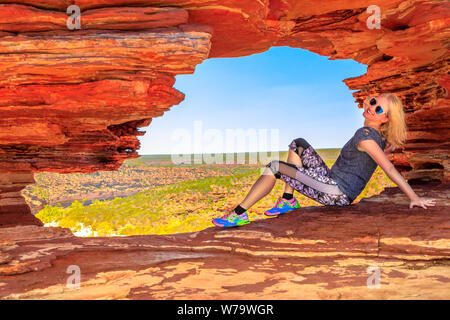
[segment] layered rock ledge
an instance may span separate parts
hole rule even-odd
[[[380,194],[348,207],[333,207],[317,206],[301,208],[276,218],[258,220],[240,228],[220,229],[213,227],[199,232],[159,236],[141,236],[98,238],[76,238],[68,229],[33,226],[18,226],[0,229],[0,298],[5,299],[448,299],[450,295],[450,193],[448,188],[428,185],[414,186],[420,196],[436,196],[438,200],[435,207],[408,209],[409,201],[398,188],[389,188]],[[79,270],[80,280],[78,289],[73,287],[74,270]],[[370,277],[379,272],[380,286]]]
[[[266,51],[273,46],[288,46],[305,49],[335,59],[353,59],[369,66],[365,75],[344,80],[361,108],[362,99],[368,94],[387,91],[397,93],[404,102],[409,131],[406,147],[391,159],[409,181],[438,181],[447,185],[450,180],[448,153],[450,147],[449,60],[448,41],[449,37],[450,7],[448,2],[437,0],[402,0],[378,1],[381,17],[380,28],[368,28],[368,21],[374,13],[366,10],[373,2],[366,0],[344,1],[275,0],[246,1],[240,0],[161,0],[155,1],[133,0],[25,0],[9,1],[0,4],[0,175],[5,176],[0,182],[0,214],[12,214],[2,220],[27,224],[34,223],[25,202],[19,195],[20,187],[33,182],[32,175],[36,172],[92,172],[100,170],[115,170],[127,159],[138,157],[139,142],[136,137],[145,133],[137,129],[148,125],[152,120],[183,100],[185,95],[173,88],[175,75],[193,73],[197,64],[211,57],[238,57]],[[71,5],[77,5],[81,11],[81,30],[68,30],[66,9]]]

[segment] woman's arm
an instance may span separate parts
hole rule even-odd
[[[385,171],[386,175],[395,183],[396,183],[401,190],[407,195],[410,200],[418,200],[420,197],[417,195],[406,181],[402,175],[396,170],[395,166],[391,165],[393,166],[388,169],[388,171]]]
[[[426,209],[426,205],[434,206],[435,199],[427,199],[419,197],[410,186],[387,157],[385,153],[378,145],[374,140],[361,140],[358,145],[358,149],[363,150],[370,155],[373,160],[381,167],[386,174],[393,182],[397,184],[400,189],[406,194],[411,201],[410,204],[410,208],[414,207],[414,205],[421,206]]]
[[[390,154],[394,152],[396,148],[392,146],[388,141],[385,147],[384,152],[386,155]]]

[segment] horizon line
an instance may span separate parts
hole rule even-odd
[[[282,151],[255,151],[249,152],[251,151],[235,152],[225,152],[207,153],[209,152],[203,153],[165,153],[145,154],[139,154],[139,156],[156,155],[198,155],[209,154],[207,155],[214,154],[236,154],[243,153],[247,154],[254,153],[279,153],[288,152],[288,150],[284,150]],[[314,148],[316,151],[321,150],[333,150],[340,149],[342,148],[338,148],[334,147],[336,148]]]

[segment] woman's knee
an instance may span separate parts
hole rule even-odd
[[[279,167],[280,161],[278,160],[273,160],[267,164],[266,167],[270,169],[273,174],[274,174],[275,178],[279,179],[281,176],[280,172],[279,171]]]
[[[296,138],[298,139],[294,139],[289,146],[292,149],[300,156],[306,148],[307,148],[311,145],[303,138]]]
[[[294,177],[295,173],[296,172],[291,169],[298,170],[298,167],[294,164],[289,163],[285,161],[277,160],[272,160],[271,162],[266,165],[272,172],[278,180],[281,176],[281,174],[287,175],[293,177]]]
[[[293,142],[296,146],[298,148],[300,147],[304,149],[308,148],[311,145],[303,138],[296,138],[298,139],[294,139]]]

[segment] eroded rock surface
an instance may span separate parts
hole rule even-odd
[[[450,179],[448,154],[450,133],[448,41],[449,37],[450,7],[449,2],[436,0],[378,1],[381,17],[381,28],[368,28],[373,13],[366,10],[373,2],[364,0],[347,1],[271,0],[252,1],[234,0],[162,0],[158,1],[130,0],[42,0],[2,1],[0,8],[0,169],[4,172],[86,172],[117,169],[125,159],[137,157],[139,142],[136,137],[143,134],[138,128],[148,126],[152,120],[183,100],[185,95],[173,88],[175,75],[193,73],[196,65],[211,57],[238,57],[266,51],[273,46],[288,46],[305,49],[335,59],[353,59],[369,66],[367,74],[344,80],[348,87],[358,91],[353,94],[360,106],[366,94],[386,91],[395,92],[403,99],[409,128],[407,145],[403,151],[394,155],[393,161],[407,179],[448,183]],[[73,3],[81,8],[81,30],[68,30],[66,9]],[[2,212],[10,212],[20,200],[9,195],[12,185],[2,183],[0,190]],[[29,224],[33,220],[24,214],[21,224]]]
[[[243,227],[228,229],[210,228],[199,232],[160,236],[142,236],[99,238],[76,238],[68,229],[31,226],[18,226],[0,229],[0,298],[5,299],[406,299],[450,299],[450,193],[448,188],[425,185],[414,187],[418,194],[424,197],[435,196],[438,200],[435,207],[409,209],[407,197],[397,188],[389,188],[380,194],[348,207],[332,207],[318,206],[301,208],[276,218],[259,220]],[[79,289],[71,288],[73,272],[70,268],[79,267],[81,280]],[[380,287],[375,289],[376,282],[369,280],[368,269],[380,271]]]

